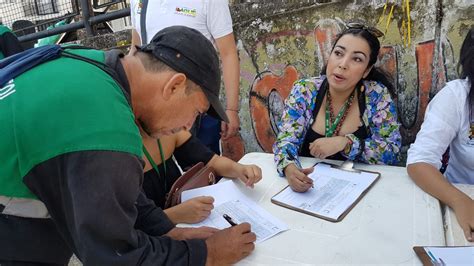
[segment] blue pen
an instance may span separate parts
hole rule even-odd
[[[443,258],[439,258],[440,261],[442,266],[445,266],[447,264],[441,259]]]
[[[428,250],[427,253],[429,256],[432,262],[435,263],[436,266],[438,263],[438,262],[434,256],[431,252],[431,251]]]

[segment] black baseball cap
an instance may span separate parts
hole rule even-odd
[[[227,122],[229,121],[224,109],[219,100],[219,96],[221,76],[218,57],[215,49],[213,45],[205,36],[195,29],[183,26],[172,26],[163,29],[154,36],[150,43],[138,47],[139,50],[147,53],[151,53],[158,59],[176,71],[185,74],[188,78],[201,87],[207,98],[210,103],[210,107],[207,113],[217,119]]]

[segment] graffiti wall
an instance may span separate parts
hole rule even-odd
[[[300,6],[283,2],[272,2],[272,12],[268,12],[268,2],[244,4],[234,2],[231,8],[234,20],[234,29],[238,42],[241,76],[241,134],[223,144],[224,153],[235,159],[239,159],[244,153],[255,151],[271,152],[271,147],[278,132],[278,124],[285,99],[289,94],[293,82],[300,78],[318,75],[327,59],[336,36],[345,26],[345,22],[356,19],[365,21],[370,25],[375,26],[386,34],[380,39],[382,47],[377,66],[383,69],[389,76],[396,89],[397,103],[402,129],[404,151],[413,142],[423,120],[425,109],[429,101],[444,85],[447,81],[457,78],[456,66],[461,43],[470,26],[474,23],[474,5],[468,1],[428,1],[347,1],[318,4],[301,1]]]

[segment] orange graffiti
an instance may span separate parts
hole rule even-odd
[[[439,89],[446,83],[446,72],[443,63],[443,56],[441,52],[439,55],[439,61],[438,72],[433,75],[434,69],[434,60],[435,42],[431,40],[426,42],[420,43],[416,45],[415,52],[417,64],[418,88],[418,104],[414,124],[411,126],[402,126],[401,131],[403,138],[403,145],[408,144],[414,141],[417,133],[419,130],[424,119],[425,111],[430,99],[430,91]],[[436,77],[436,83],[433,87],[433,77]]]
[[[424,118],[425,110],[431,97],[444,86],[447,79],[447,74],[444,65],[444,51],[446,51],[445,43],[439,46],[438,56],[435,55],[437,41],[431,40],[426,42],[418,43],[415,47],[416,63],[418,83],[416,88],[410,88],[411,84],[400,87],[399,80],[403,75],[398,68],[400,63],[398,59],[399,54],[395,46],[382,46],[380,52],[376,66],[385,72],[395,88],[397,96],[395,100],[399,113],[399,119],[402,123],[401,132],[404,146],[414,141],[416,135],[419,130]],[[299,77],[295,68],[290,66],[285,69],[283,75],[278,76],[270,72],[258,73],[252,84],[249,97],[252,124],[257,141],[265,152],[272,152],[272,147],[278,130],[275,126],[276,121],[279,121],[278,113],[284,104],[277,104],[284,101],[290,92],[293,82]],[[319,21],[312,32],[308,32],[308,36],[312,34],[316,45],[316,59],[320,70],[325,63],[329,55],[336,36],[341,30],[338,21],[331,19]],[[400,97],[410,90],[419,92],[416,98],[417,103],[416,110],[411,110],[411,105],[406,106],[404,110],[404,103],[407,99]],[[268,35],[265,39],[270,39],[283,36],[289,36],[292,32],[285,31]],[[297,34],[293,31],[294,35],[302,36]]]
[[[327,62],[330,52],[335,41],[337,35],[341,30],[338,24],[331,20],[323,20],[318,23],[313,32],[314,36],[317,46],[317,57],[322,59],[319,62],[319,67],[321,68]]]
[[[396,50],[394,47],[390,46],[383,46],[380,50],[377,63],[376,62],[376,67],[381,70],[386,74],[387,74],[390,81],[392,85],[396,88],[397,88],[398,82],[397,75],[398,71],[397,64],[398,63]]]
[[[272,152],[272,146],[276,138],[276,134],[271,126],[271,113],[272,109],[269,103],[269,95],[274,92],[278,94],[281,100],[286,99],[292,87],[292,85],[298,78],[298,73],[295,67],[289,66],[284,69],[284,73],[280,76],[275,75],[270,72],[265,72],[256,77],[252,85],[250,93],[250,113],[252,120],[252,124],[256,138],[259,144],[265,152]]]
[[[230,138],[222,141],[222,155],[233,160],[237,162],[238,161],[244,156],[245,152],[244,143],[240,134],[240,133]]]

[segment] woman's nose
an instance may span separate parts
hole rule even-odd
[[[348,59],[347,58],[343,58],[339,63],[338,67],[345,70],[346,68],[347,70],[347,63]]]

